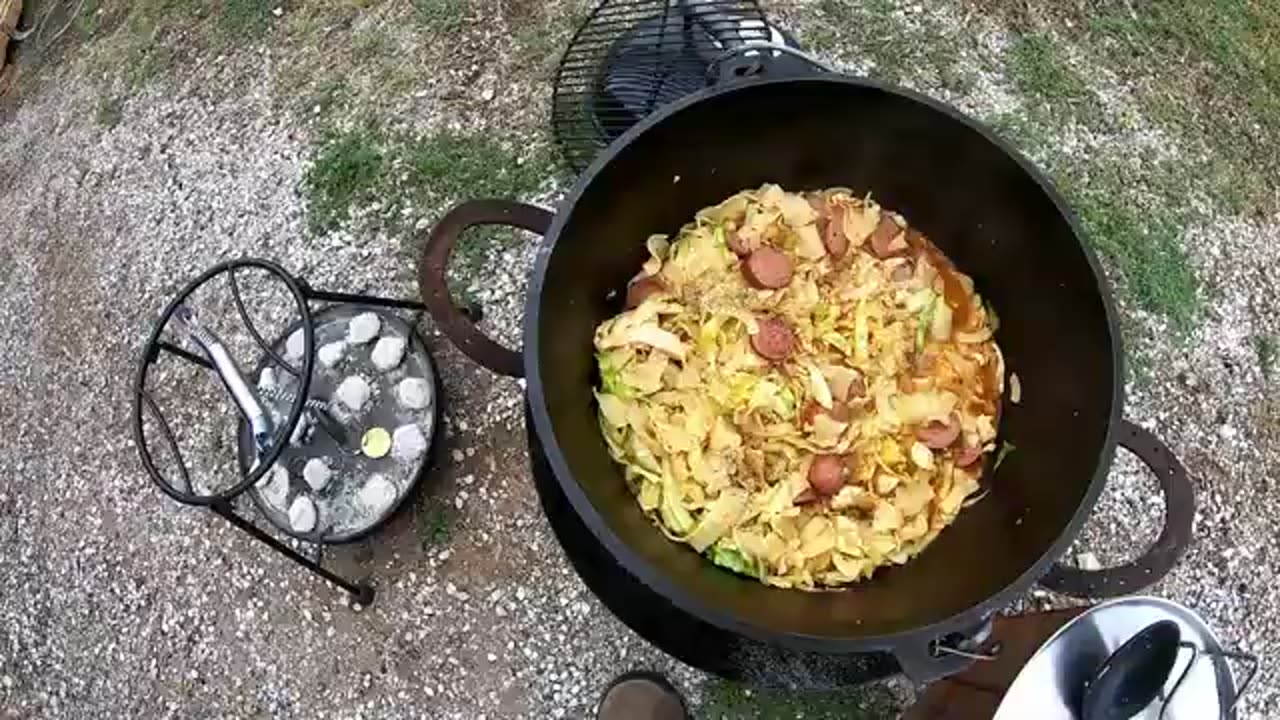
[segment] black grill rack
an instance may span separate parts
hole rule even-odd
[[[762,8],[756,0],[606,0],[596,7],[576,32],[560,62],[554,80],[552,116],[553,131],[567,163],[576,173],[584,170],[601,150],[654,110],[709,85],[708,69],[731,45],[776,40]]]

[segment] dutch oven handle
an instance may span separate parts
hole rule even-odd
[[[965,632],[953,633],[946,637],[916,636],[894,645],[891,651],[903,672],[914,684],[921,685],[959,674],[978,661],[987,662],[998,660],[1002,649],[1000,641],[992,641],[993,617],[989,615],[977,626]]]
[[[524,373],[521,353],[503,346],[481,332],[473,321],[454,302],[447,286],[446,271],[450,255],[462,234],[469,228],[480,225],[507,225],[544,235],[549,231],[553,215],[550,211],[532,205],[499,199],[484,199],[464,202],[452,208],[432,229],[425,242],[418,269],[420,293],[428,311],[439,328],[465,355],[494,372],[513,377],[522,377]]]
[[[1080,598],[1109,598],[1137,592],[1162,579],[1172,568],[1187,549],[1191,540],[1195,508],[1194,490],[1183,466],[1161,441],[1144,428],[1125,420],[1121,426],[1119,444],[1139,457],[1157,475],[1165,501],[1164,525],[1156,542],[1139,558],[1123,565],[1097,570],[1086,570],[1055,563],[1047,574],[1039,581],[1041,585],[1056,592]]]

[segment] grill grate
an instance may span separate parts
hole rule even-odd
[[[577,31],[560,62],[554,81],[552,116],[553,132],[569,167],[580,173],[608,144],[653,111],[708,85],[708,66],[724,49],[723,38],[749,42],[773,40],[777,37],[756,0],[606,0],[596,7]]]

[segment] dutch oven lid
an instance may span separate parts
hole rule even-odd
[[[1217,637],[1196,613],[1177,603],[1155,597],[1131,597],[1103,603],[1073,619],[1049,639],[1026,664],[1009,689],[993,720],[1021,720],[1032,716],[1042,720],[1090,720],[1094,718],[1129,718],[1173,720],[1206,720],[1226,717],[1237,695],[1236,686]],[[1104,684],[1116,686],[1104,679],[1119,658],[1132,659],[1150,637],[1169,637],[1152,629],[1170,630],[1177,628],[1174,640],[1178,649],[1171,668],[1157,661],[1157,673],[1166,678],[1156,698],[1136,711],[1101,712],[1093,701]],[[1132,676],[1137,686],[1150,677]],[[1083,708],[1090,704],[1094,706],[1089,713]]]

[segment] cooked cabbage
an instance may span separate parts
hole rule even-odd
[[[703,210],[674,236],[651,235],[641,277],[657,276],[665,290],[601,324],[594,333],[600,384],[596,396],[602,437],[642,508],[671,540],[688,544],[718,566],[774,586],[809,590],[851,583],[871,576],[881,566],[904,563],[926,548],[955,517],[978,488],[982,465],[973,455],[995,450],[997,408],[1004,385],[1002,357],[993,339],[995,313],[934,246],[917,233],[906,233],[907,252],[890,244],[894,257],[877,258],[869,241],[885,209],[842,188],[801,195],[768,184]],[[781,289],[757,289],[745,280],[738,255],[767,245],[784,252],[793,264],[793,279]],[[792,350],[782,362],[770,362],[755,351],[752,338],[767,329],[765,319],[783,319],[794,333]],[[818,454],[841,458],[842,486],[821,491],[808,477]],[[825,237],[834,218],[850,243],[842,258],[828,256]]]

